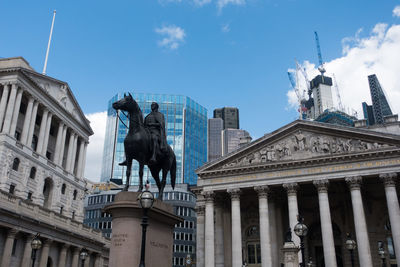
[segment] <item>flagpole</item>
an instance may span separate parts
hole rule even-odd
[[[53,13],[53,17],[51,27],[50,34],[49,38],[48,43],[46,54],[44,65],[43,71],[42,74],[45,75],[46,73],[47,64],[49,52],[51,41],[53,30],[56,13],[56,10],[54,10]]]

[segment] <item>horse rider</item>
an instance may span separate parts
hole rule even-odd
[[[159,107],[158,103],[154,102],[151,105],[151,112],[145,117],[144,124],[149,130],[151,135],[151,139],[153,143],[152,157],[149,161],[150,165],[156,163],[156,157],[158,152],[165,153],[167,152],[167,143],[165,131],[165,119],[162,113],[158,111]]]
[[[167,143],[165,131],[165,119],[162,113],[158,111],[159,107],[158,103],[152,101],[151,108],[151,112],[145,117],[144,122],[145,127],[149,130],[151,137],[151,141],[153,144],[152,155],[149,161],[150,164],[154,164],[158,161],[156,157],[158,153],[167,153]],[[118,165],[122,166],[126,166],[126,160]]]

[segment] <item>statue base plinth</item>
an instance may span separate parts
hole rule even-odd
[[[143,209],[140,207],[137,199],[140,193],[136,192],[126,192],[124,191],[117,194],[113,203],[104,208],[105,212],[112,214],[112,234],[109,261],[109,267],[139,266],[141,253],[142,225]],[[171,266],[173,253],[173,230],[175,225],[184,220],[174,214],[172,206],[155,199],[152,209],[148,210],[148,223],[146,239],[145,263],[146,267],[150,267]]]

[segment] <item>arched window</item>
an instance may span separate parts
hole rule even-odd
[[[76,200],[77,196],[77,192],[78,194],[77,190],[74,190],[73,195],[73,200]]]
[[[63,184],[61,190],[61,192],[64,196],[66,189],[66,184]]]
[[[32,179],[34,179],[36,175],[36,168],[34,167],[32,167],[30,171],[30,173],[29,177]]]
[[[18,171],[19,166],[20,162],[19,158],[14,158],[14,159],[12,167],[13,170]]]

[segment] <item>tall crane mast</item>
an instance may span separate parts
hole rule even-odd
[[[335,75],[336,74],[332,74],[333,76],[334,84],[337,96],[338,103],[339,109],[339,110],[343,112],[345,111],[342,103],[340,94],[337,82]]]
[[[297,70],[296,73],[296,82],[295,80],[292,72],[288,72],[288,76],[293,89],[294,89],[295,92],[299,103],[299,110],[298,108],[299,114],[299,118],[301,121],[302,117],[302,110],[301,99],[301,95],[298,88],[297,83],[298,85]]]
[[[320,72],[322,76],[323,76],[326,71],[324,67],[324,63],[322,59],[322,56],[320,46],[319,38],[317,33],[315,30],[314,34],[315,32],[315,38],[317,49],[319,61],[319,65],[318,69]]]

